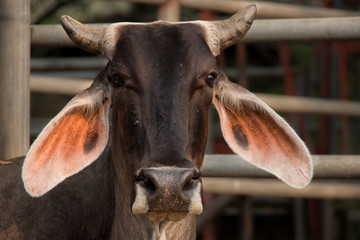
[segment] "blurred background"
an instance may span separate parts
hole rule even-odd
[[[32,30],[30,87],[31,91],[31,108],[30,131],[32,142],[51,118],[55,116],[75,94],[85,89],[96,75],[106,64],[106,60],[73,47],[56,45],[35,34],[42,29],[48,33],[58,25],[60,16],[66,14],[84,23],[145,22],[161,19],[170,21],[211,20],[224,19],[249,4],[256,3],[258,7],[257,21],[263,21],[268,28],[259,28],[260,34],[254,33],[249,39],[227,49],[218,58],[218,62],[230,79],[257,94],[287,120],[305,142],[313,155],[318,155],[320,162],[332,157],[332,162],[337,161],[333,168],[341,168],[343,159],[358,159],[360,152],[360,28],[353,28],[354,37],[322,37],[316,40],[316,30],[309,27],[321,22],[325,28],[336,28],[337,20],[351,19],[360,26],[360,0],[293,0],[271,1],[201,0],[135,0],[131,1],[109,0],[31,0],[31,18]],[[346,170],[340,179],[315,179],[307,191],[292,190],[283,183],[275,179],[255,179],[224,178],[204,180],[205,211],[198,219],[198,239],[208,240],[217,239],[297,239],[344,239],[355,240],[360,239],[360,182],[354,178],[346,179]],[[232,154],[222,137],[217,115],[213,111],[209,120],[210,132],[206,154]],[[282,30],[282,35],[273,36],[271,28],[274,24]],[[294,32],[301,31],[308,23],[309,29],[298,37]],[[360,161],[351,161],[354,167],[360,165]]]

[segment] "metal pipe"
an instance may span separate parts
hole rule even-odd
[[[180,21],[180,5],[179,0],[167,0],[163,3],[162,3],[160,7],[158,8],[157,19],[166,21],[175,22]]]
[[[230,177],[253,178],[268,178],[274,176],[252,165],[236,155],[206,155],[202,172],[202,176],[207,177]],[[341,179],[360,179],[360,155],[312,155],[312,158],[314,166],[314,178]]]
[[[223,194],[250,195],[270,196],[285,197],[318,198],[348,199],[356,198],[360,198],[360,186],[358,182],[336,182],[332,181],[326,182],[313,181],[305,188],[300,190],[292,188],[278,180],[262,179],[217,178],[202,178],[204,192],[208,193]]]
[[[232,14],[245,7],[251,4],[256,4],[258,9],[257,16],[261,18],[298,18],[321,17],[338,17],[359,15],[359,13],[354,11],[348,11],[342,10],[300,5],[292,4],[280,3],[261,1],[229,1],[223,0],[219,1],[213,0],[179,0],[182,7],[204,10],[208,10],[216,12],[221,12],[225,13]],[[164,3],[167,0],[126,0],[130,2],[159,5]]]
[[[31,91],[36,92],[56,94],[75,95],[81,92],[87,88],[92,84],[93,80],[84,80],[67,78],[42,76],[35,75],[31,75],[30,81],[30,85]]]
[[[347,116],[360,117],[360,102],[356,102],[340,100],[322,99],[317,98],[292,96],[277,95],[257,93],[256,95],[262,100],[275,110],[280,112],[297,113],[322,114],[336,115]]]
[[[360,17],[342,17],[340,18],[290,19],[262,20],[255,20],[249,31],[241,41],[245,43],[256,43],[279,42],[303,42],[326,41],[331,41],[360,40]],[[58,25],[31,25],[31,39],[32,47],[76,47],[67,36],[62,28]],[[90,27],[96,27],[103,26],[107,24],[89,24]]]
[[[0,90],[1,88],[0,100],[0,159],[6,159],[25,154],[29,146],[30,116],[30,93],[29,86],[30,64],[30,0],[5,0],[1,2],[0,23]]]
[[[274,42],[303,42],[349,40],[360,40],[360,17],[343,17],[341,18],[323,18],[301,19],[285,19],[263,20],[258,20],[254,21],[252,26],[248,32],[242,40],[242,42],[251,43]]]
[[[62,25],[31,25],[31,47],[57,47],[61,48],[70,47],[76,47],[75,45],[70,39],[65,32],[61,26]],[[110,25],[108,24],[87,24],[92,27],[97,28],[102,27],[100,26]]]
[[[77,57],[55,58],[31,58],[31,71],[37,71],[60,70],[90,70],[97,69],[99,70],[105,67],[108,61],[106,59],[98,57],[76,58]]]

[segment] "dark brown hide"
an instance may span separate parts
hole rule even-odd
[[[101,158],[78,174],[71,177],[66,180],[57,187],[40,198],[33,198],[25,191],[24,186],[21,180],[21,170],[24,157],[19,158],[12,160],[12,164],[4,165],[0,165],[0,174],[1,178],[0,189],[0,237],[10,233],[18,239],[28,240],[69,239],[110,239],[111,228],[114,217],[114,188],[113,183],[112,164],[110,156],[104,153]]]

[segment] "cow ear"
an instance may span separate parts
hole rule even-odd
[[[22,175],[25,188],[31,196],[40,196],[44,194],[68,177],[73,175],[80,171],[97,159],[103,151],[108,141],[109,127],[108,114],[110,103],[109,91],[103,87],[95,86],[94,85],[73,98],[56,117],[49,122],[32,145],[25,159],[23,167]]]
[[[289,125],[277,114],[268,106],[254,95],[242,87],[227,80],[222,80],[217,82],[214,93],[213,104],[216,108],[220,116],[221,127],[224,138],[232,150],[239,156],[258,167],[267,171],[275,175],[289,185],[295,188],[303,188],[309,183],[312,177],[312,161],[308,149]]]

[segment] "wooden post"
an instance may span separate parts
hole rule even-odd
[[[27,152],[29,145],[30,93],[29,86],[30,64],[30,0],[3,0],[1,4],[0,21],[0,87],[1,91],[0,98],[0,159],[6,159],[23,155]]]

